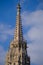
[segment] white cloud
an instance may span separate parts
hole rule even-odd
[[[24,26],[37,25],[42,25],[43,23],[43,10],[38,10],[40,11],[31,12],[33,13],[26,12],[25,11],[22,15],[23,24]]]
[[[1,24],[0,25],[0,41],[3,42],[7,40],[10,34],[10,36],[13,36],[14,34],[14,27],[13,29],[11,25]]]
[[[1,24],[0,25],[0,33],[9,34],[9,35],[13,35],[13,32],[14,30],[11,25]]]
[[[29,28],[30,25],[30,29],[28,29],[25,35],[25,38],[28,40],[29,44],[28,43],[29,48],[27,49],[28,53],[29,56],[30,54],[31,62],[32,63],[33,63],[37,65],[43,65],[43,10],[37,10],[39,11],[35,11],[31,13],[25,12],[22,14],[22,18],[24,27],[27,28],[25,27]],[[25,24],[24,25],[24,23],[25,23]]]
[[[32,40],[30,41],[35,40],[40,40],[41,39],[42,41],[43,37],[43,29],[42,28],[38,28],[34,26],[35,27],[33,27],[29,30],[27,34],[28,34],[28,37]]]

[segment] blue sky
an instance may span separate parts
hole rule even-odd
[[[21,0],[21,9],[22,7],[21,12],[21,16],[23,27],[24,38],[27,40],[28,44],[26,44],[30,47],[26,50],[28,51],[28,55],[30,55],[31,61],[31,65],[43,65],[43,0]],[[16,9],[18,1],[19,0],[0,0],[0,65],[4,65],[5,63],[5,56],[11,41],[12,41],[14,37],[14,33],[16,20],[17,7]]]

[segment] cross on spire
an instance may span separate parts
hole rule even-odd
[[[20,0],[19,0],[19,4],[20,2]]]
[[[21,0],[19,0],[18,3],[21,4]]]

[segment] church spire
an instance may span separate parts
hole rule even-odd
[[[30,65],[30,57],[28,57],[27,52],[27,42],[25,41],[23,41],[23,37],[22,28],[21,19],[21,14],[20,16],[21,12],[20,2],[17,6],[17,12],[16,23],[15,36],[13,40],[10,45],[10,47],[7,54],[6,59],[6,65]]]
[[[21,40],[22,42],[23,38],[22,28],[21,19],[21,14],[20,16],[21,12],[20,1],[17,6],[17,13],[16,24],[15,35],[15,39],[14,37],[15,42],[16,40],[19,41]]]

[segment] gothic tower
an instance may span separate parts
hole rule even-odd
[[[30,57],[28,57],[27,52],[27,43],[24,39],[23,36],[22,25],[21,21],[21,17],[20,12],[21,14],[21,8],[19,3],[17,6],[17,11],[16,24],[15,32],[13,41],[10,43],[10,47],[6,56],[6,65],[30,65]]]

